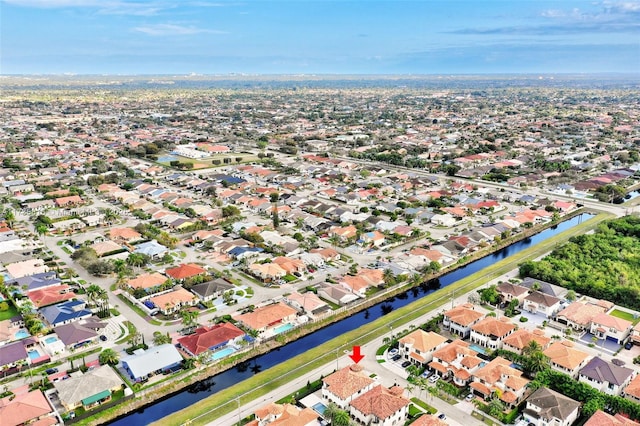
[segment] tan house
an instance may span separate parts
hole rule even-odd
[[[636,375],[629,383],[623,392],[622,396],[636,403],[640,403],[640,375]]]
[[[245,426],[264,426],[268,425],[277,426],[317,426],[318,413],[309,408],[300,408],[294,405],[286,403],[284,404],[270,403],[254,411],[255,419]]]
[[[480,320],[486,316],[482,313],[475,310],[472,304],[463,304],[452,309],[444,313],[443,324],[449,331],[460,336],[462,339],[469,337],[471,333],[471,327],[480,321]]]
[[[110,401],[113,393],[122,389],[124,384],[122,380],[114,370],[109,365],[104,365],[80,375],[73,375],[69,379],[60,381],[54,383],[60,401],[67,411],[80,407],[88,409],[106,402]]]
[[[387,388],[381,385],[377,386],[352,400],[350,406],[349,413],[358,423],[366,425],[378,424],[381,425],[401,425],[405,423],[407,419],[409,405],[411,401],[404,397],[404,388],[397,386]]]
[[[433,352],[433,359],[429,364],[429,368],[435,371],[445,378],[453,377],[453,382],[458,386],[466,386],[469,382],[474,372],[480,367],[483,362],[478,356],[479,353],[469,348],[469,343],[463,341],[458,339]]]
[[[490,398],[496,392],[501,400],[510,406],[514,406],[520,403],[524,395],[526,387],[530,381],[522,377],[522,371],[513,368],[510,361],[501,357],[497,357],[487,364],[476,371],[473,375],[473,382],[469,385],[475,394],[485,399]]]
[[[525,297],[529,294],[529,288],[508,282],[502,282],[496,286],[496,290],[500,295],[501,299],[506,302],[516,299],[519,301],[519,306],[523,302]]]
[[[121,228],[112,228],[108,231],[108,235],[111,240],[119,244],[131,243],[141,239],[141,234],[136,231],[135,229],[127,227]]]
[[[633,323],[627,320],[621,319],[605,313],[596,314],[592,319],[590,329],[591,334],[592,334],[600,339],[604,339],[614,341],[619,344],[622,344],[627,338],[632,331]]]
[[[571,377],[576,378],[580,370],[587,362],[590,357],[587,353],[581,351],[574,348],[572,342],[569,341],[553,342],[543,353],[550,359],[551,368],[553,369],[571,376]]]
[[[248,266],[252,274],[262,279],[263,281],[268,282],[274,281],[287,275],[287,271],[278,264],[276,263],[254,263]]]
[[[433,354],[436,350],[440,349],[446,345],[447,339],[434,332],[426,332],[420,328],[399,339],[399,352],[403,358],[421,366],[426,366],[433,358]]]
[[[518,329],[501,341],[503,345],[502,349],[513,352],[518,354],[522,354],[522,350],[526,347],[533,341],[537,343],[541,348],[543,350],[547,349],[552,339],[546,336],[542,330],[536,329],[532,331],[525,329]]]
[[[294,321],[297,315],[297,311],[283,303],[277,303],[254,309],[254,311],[236,316],[235,319],[251,329],[261,332],[265,332],[268,328],[272,328],[282,324]]]
[[[197,297],[184,288],[180,287],[176,289],[150,298],[151,302],[165,315],[169,315],[178,311],[185,306],[194,306],[198,301]]]
[[[152,290],[159,287],[165,283],[169,278],[164,275],[157,272],[152,273],[148,273],[142,274],[134,278],[129,279],[126,283],[130,288],[135,289],[142,289],[148,292],[152,292]]]
[[[60,424],[54,410],[40,389],[25,393],[19,393],[0,399],[0,418],[3,426],[14,426],[30,424],[41,426],[55,426]]]
[[[576,330],[586,330],[590,328],[593,318],[597,315],[608,311],[605,307],[596,304],[577,302],[573,302],[569,306],[557,313],[556,320],[562,324],[564,324]]]

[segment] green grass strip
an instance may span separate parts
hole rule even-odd
[[[542,256],[573,236],[581,235],[603,221],[614,216],[608,214],[600,214],[568,230],[485,268],[429,295],[423,297],[378,319],[346,333],[234,385],[154,423],[156,425],[181,425],[187,423],[191,425],[204,425],[236,409],[238,403],[242,404],[259,398],[300,376],[335,360],[337,354],[355,345],[361,345],[389,333],[389,326],[397,329],[423,315],[439,308],[449,300],[451,294],[461,294],[479,287],[488,281],[497,278],[514,269],[525,260]]]

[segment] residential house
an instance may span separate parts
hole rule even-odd
[[[324,261],[327,262],[340,260],[340,255],[335,249],[331,248],[316,248],[318,249],[314,249],[310,250],[310,253],[316,253],[323,257]]]
[[[178,281],[181,281],[193,277],[206,274],[207,272],[206,270],[198,265],[194,264],[182,264],[177,267],[166,269],[165,273],[169,276]]]
[[[395,386],[388,388],[378,384],[377,386],[352,400],[350,406],[349,413],[358,423],[366,425],[381,425],[385,426],[398,425],[403,425],[407,419],[410,400],[404,397],[404,389],[399,386]]]
[[[357,228],[353,225],[349,225],[345,227],[334,227],[329,230],[329,236],[331,237],[336,236],[341,242],[345,242],[351,239],[355,239],[357,235]]]
[[[13,394],[0,399],[0,418],[3,426],[20,426],[29,424],[40,426],[56,426],[60,424],[54,410],[41,390],[39,389],[30,392]]]
[[[105,241],[97,242],[90,246],[96,253],[98,257],[101,257],[119,251],[123,251],[123,247],[119,244],[110,240]]]
[[[611,415],[600,410],[597,410],[584,424],[583,426],[636,426],[640,425],[640,424],[620,414]]]
[[[122,228],[112,228],[108,231],[108,235],[111,240],[119,244],[130,244],[141,239],[142,235],[135,230],[135,229],[127,227]]]
[[[536,426],[545,426],[549,425],[560,426],[570,426],[577,420],[579,413],[580,403],[559,393],[544,387],[540,387],[527,398],[523,416],[526,421]]]
[[[494,317],[487,317],[472,325],[471,328],[470,339],[472,343],[475,343],[493,350],[502,348],[502,341],[508,336],[516,330],[516,326],[506,317],[502,317],[498,319]]]
[[[318,413],[310,408],[300,408],[294,405],[286,403],[285,404],[269,403],[253,412],[256,418],[245,426],[265,426],[269,425],[274,426],[316,426],[319,424],[318,419]]]
[[[478,369],[473,375],[473,382],[469,385],[474,394],[481,396],[485,400],[491,397],[495,393],[499,394],[500,400],[512,407],[518,405],[524,396],[525,390],[529,380],[522,377],[522,371],[513,368],[510,361],[501,357],[496,357],[492,361]]]
[[[631,341],[635,344],[640,344],[640,322],[638,322],[633,328],[631,334]]]
[[[58,278],[55,271],[47,271],[49,272],[39,273],[5,281],[5,285],[17,287],[22,293],[22,288],[26,288],[27,292],[38,289],[61,284],[62,281]]]
[[[69,286],[65,284],[60,285],[55,285],[33,290],[26,294],[36,308],[39,308],[62,302],[76,298],[78,296],[72,291],[71,291]]]
[[[27,365],[31,363],[31,359],[28,355],[27,350],[29,347],[37,344],[36,340],[32,338],[27,338],[3,345],[0,346],[0,367],[6,370],[22,365]]]
[[[525,287],[532,291],[536,290],[548,295],[563,299],[566,295],[568,291],[567,289],[547,282],[529,277],[525,277],[519,284],[520,286]]]
[[[337,371],[322,379],[323,383],[322,390],[322,399],[328,403],[333,403],[343,410],[348,408],[353,400],[372,389],[377,382],[362,371],[363,367],[357,364],[354,364]]]
[[[331,311],[331,309],[329,305],[312,292],[306,292],[302,294],[295,291],[285,297],[285,301],[296,309],[299,309],[311,317],[316,317],[324,313]]]
[[[375,287],[384,283],[384,272],[379,269],[371,269],[361,268],[355,276],[345,275],[339,280],[339,284],[343,286],[344,288],[361,297],[366,297],[366,290],[371,287]]]
[[[433,359],[428,365],[430,369],[436,371],[445,379],[453,377],[453,383],[461,387],[468,385],[473,373],[483,364],[483,360],[478,357],[478,352],[469,348],[469,343],[458,339],[433,352]]]
[[[168,248],[154,240],[151,240],[135,246],[134,252],[146,255],[153,259],[159,259],[169,252]]]
[[[574,348],[572,342],[568,341],[559,341],[553,343],[545,350],[542,352],[550,359],[551,368],[576,378],[581,368],[586,365],[589,358],[588,354]]]
[[[361,244],[367,246],[375,247],[379,247],[384,243],[386,238],[384,234],[376,230],[376,231],[367,232],[362,234],[361,239]]]
[[[178,311],[185,306],[194,306],[197,302],[197,298],[191,292],[181,287],[175,289],[165,293],[160,294],[149,299],[164,315],[169,315]]]
[[[137,349],[133,354],[122,358],[121,363],[123,368],[128,374],[131,379],[137,382],[142,381],[153,375],[174,370],[180,367],[183,359],[176,347],[170,343],[153,347],[146,350]]]
[[[271,262],[269,263],[254,263],[250,265],[248,269],[254,275],[260,278],[265,282],[269,283],[277,280],[287,275],[287,271],[278,264]]]
[[[525,297],[522,304],[523,309],[535,314],[541,314],[548,318],[553,317],[560,308],[561,306],[561,299],[538,291],[533,291]]]
[[[73,321],[72,323],[61,325],[54,328],[53,330],[58,338],[64,345],[66,348],[73,349],[86,345],[97,340],[98,334],[95,330]]]
[[[300,274],[306,271],[305,263],[301,260],[287,257],[280,256],[273,259],[272,262],[278,265],[285,270],[287,274],[292,274],[296,273]]]
[[[361,297],[341,287],[327,283],[322,283],[318,288],[318,295],[323,298],[333,303],[343,306],[348,304],[360,298]]]
[[[628,399],[636,403],[640,403],[640,375],[636,375],[629,383],[623,391],[623,396]]]
[[[145,273],[138,276],[130,279],[125,282],[127,286],[134,290],[141,289],[149,293],[157,292],[159,288],[169,280],[169,278],[162,274],[157,272],[152,273]]]
[[[614,364],[596,356],[589,361],[579,372],[578,380],[591,386],[598,390],[607,394],[616,396],[621,394],[623,388],[625,388],[636,374],[632,369]]]
[[[46,273],[49,269],[44,263],[43,259],[37,259],[35,258],[22,261],[11,263],[5,266],[7,271],[11,278],[16,279],[37,274]]]
[[[420,366],[425,366],[432,361],[434,352],[444,347],[447,343],[447,339],[434,332],[426,332],[421,329],[416,329],[399,340],[399,352],[404,359]]]
[[[632,331],[633,323],[627,320],[615,317],[605,313],[599,313],[592,318],[590,329],[590,333],[597,337],[599,339],[604,339],[613,341],[622,345]]]
[[[215,351],[232,344],[240,342],[246,335],[246,333],[231,323],[223,322],[210,327],[204,326],[197,328],[194,333],[177,339],[178,345],[184,350],[192,356],[197,356],[207,351]]]
[[[543,351],[548,348],[551,341],[551,338],[545,336],[544,332],[542,330],[536,329],[532,331],[525,329],[518,329],[502,340],[502,349],[513,352],[518,354],[522,354],[523,349],[527,347],[532,342],[537,343]]]
[[[86,372],[85,373],[79,372],[72,374],[69,379],[54,382],[54,386],[57,392],[59,399],[66,411],[70,411],[76,408],[81,407],[86,410],[109,401],[110,401],[113,393],[124,388],[124,383],[115,371],[108,365],[104,365]]]
[[[578,331],[582,331],[590,329],[593,318],[598,315],[606,312],[606,308],[602,306],[590,303],[574,302],[557,313],[556,320],[560,323],[566,325]]]
[[[67,207],[78,206],[84,203],[84,200],[78,195],[70,195],[72,196],[61,197],[57,198],[54,200],[55,206],[60,208],[63,207]]]
[[[410,424],[413,426],[448,426],[449,423],[444,420],[440,420],[439,418],[434,415],[428,414],[424,414],[419,417],[413,422]]]
[[[479,321],[486,316],[481,312],[475,311],[472,304],[463,304],[452,309],[444,313],[443,324],[450,332],[458,335],[462,338],[466,338],[470,336],[472,326],[479,322]]]
[[[92,312],[86,308],[86,302],[81,300],[71,300],[55,305],[47,306],[40,309],[40,314],[51,327],[55,327],[61,325],[66,324],[92,316]]]
[[[191,287],[191,292],[195,294],[201,301],[206,302],[210,301],[218,297],[220,297],[226,292],[235,288],[234,285],[221,278],[220,278],[198,284]]]
[[[252,312],[241,314],[235,317],[236,320],[251,329],[259,332],[263,332],[270,328],[272,328],[285,323],[290,323],[294,321],[297,315],[297,311],[283,303],[277,303],[257,308]]]

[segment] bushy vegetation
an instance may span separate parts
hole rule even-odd
[[[574,237],[540,261],[526,261],[520,267],[520,276],[527,276],[550,282],[592,297],[610,300],[632,309],[640,309],[640,217],[629,216],[601,223],[593,234]]]

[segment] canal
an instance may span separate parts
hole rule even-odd
[[[584,213],[502,249],[494,253],[440,277],[433,282],[416,287],[308,335],[277,349],[240,364],[233,368],[192,385],[187,388],[116,420],[110,424],[121,426],[143,426],[160,419],[203,399],[208,396],[248,378],[261,371],[269,368],[338,336],[359,327],[438,289],[445,287],[496,262],[506,258],[564,231],[594,216]]]

